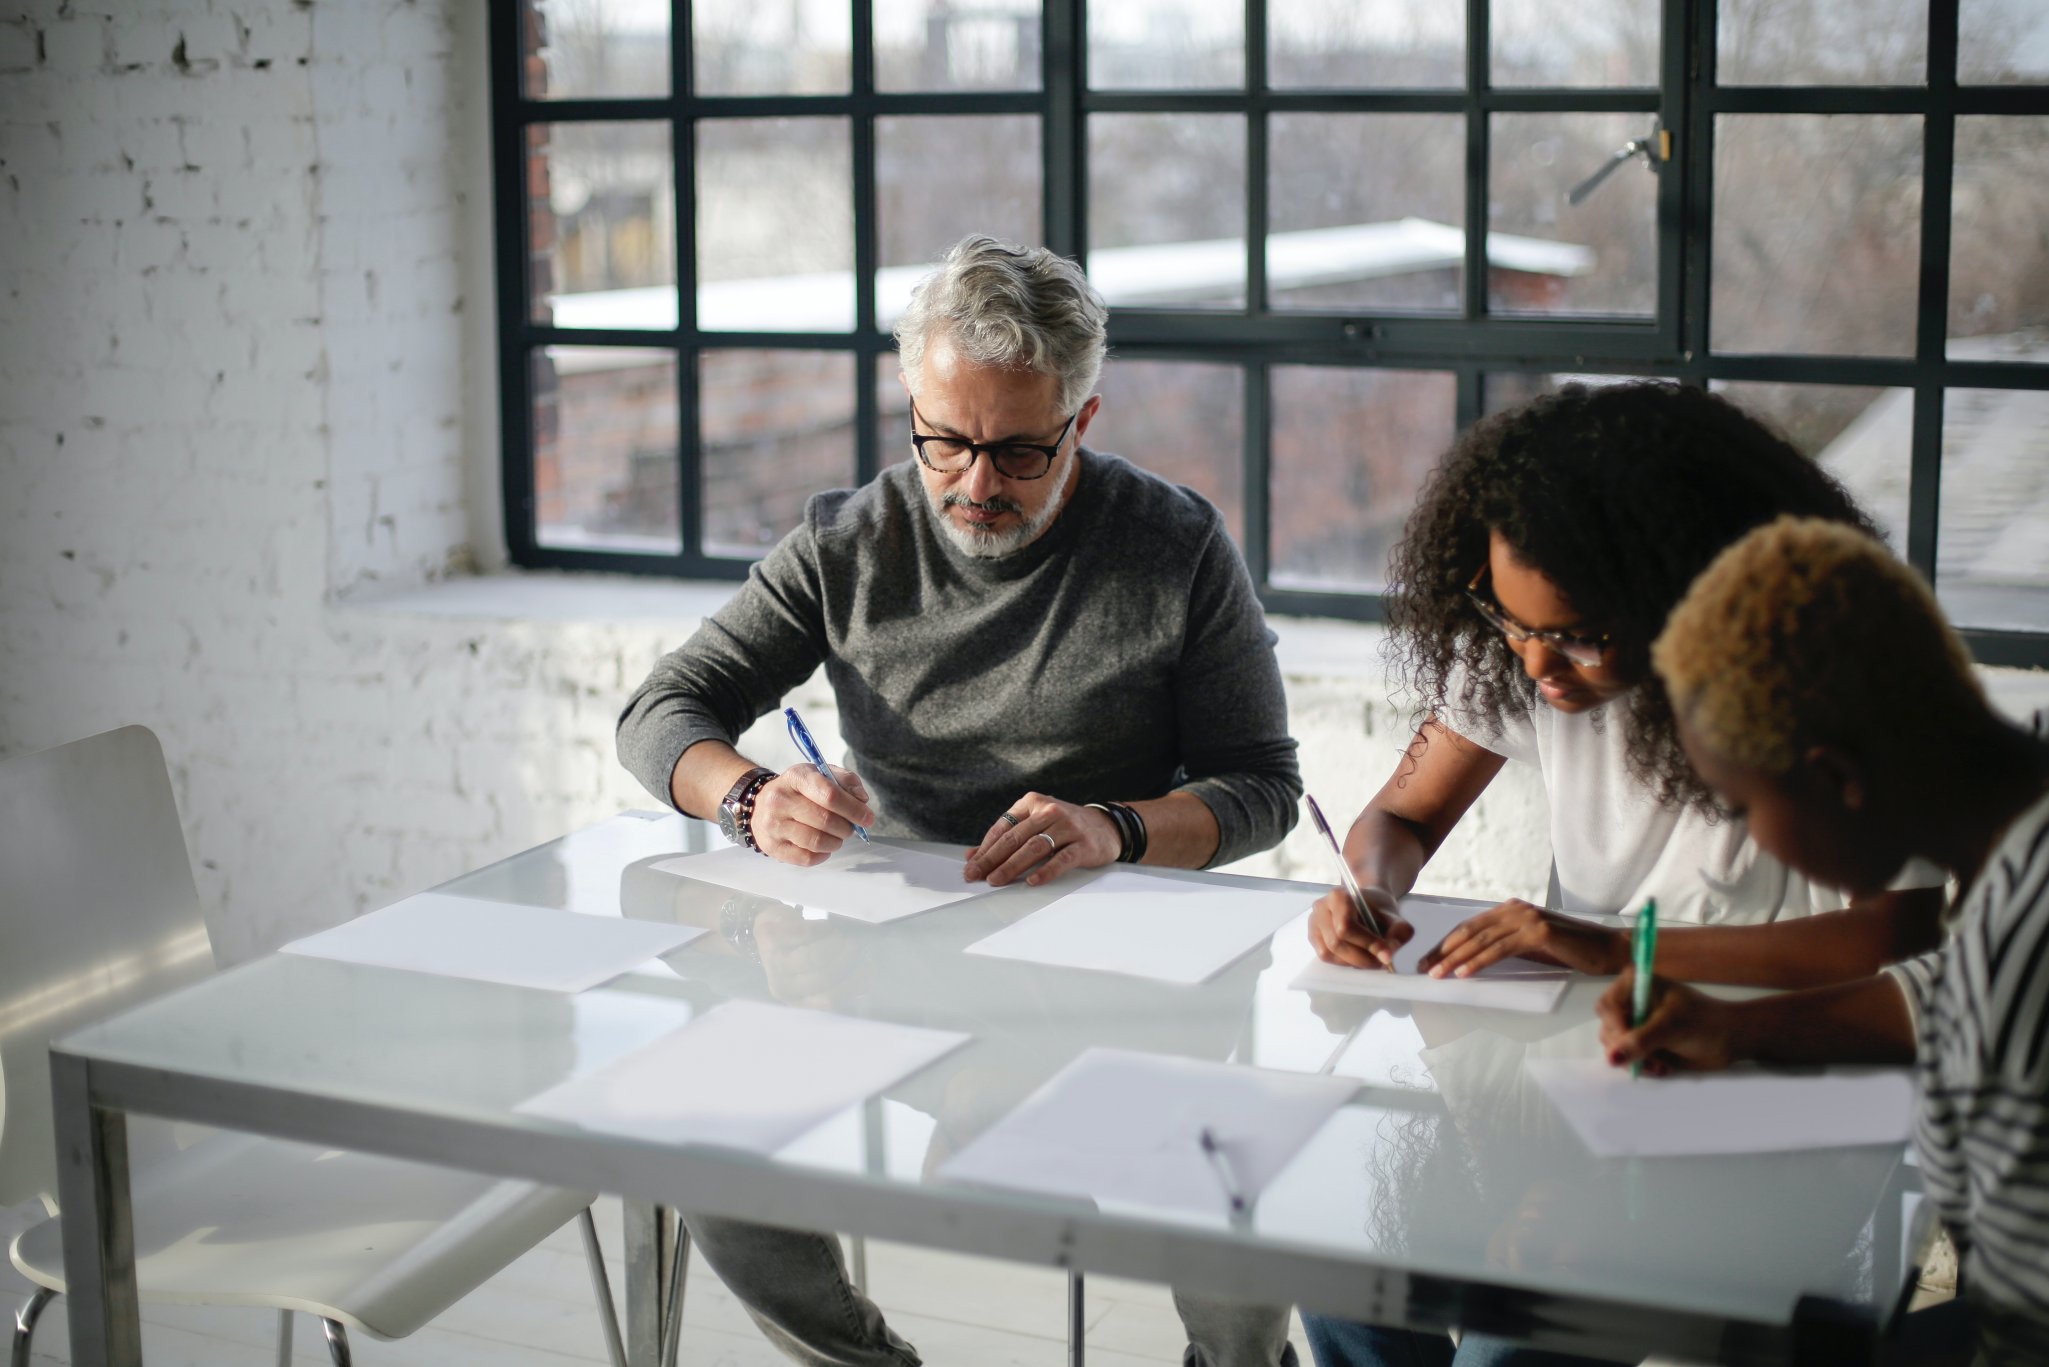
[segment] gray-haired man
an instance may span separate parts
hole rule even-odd
[[[1181,868],[1222,863],[1276,844],[1291,826],[1301,788],[1270,631],[1217,511],[1198,495],[1080,445],[1102,402],[1093,392],[1105,351],[1105,308],[1071,261],[974,235],[957,244],[916,293],[897,329],[916,454],[860,489],[815,495],[800,526],[755,567],[743,589],[682,647],[665,657],[627,705],[618,732],[621,760],[654,793],[694,816],[717,817],[733,836],[770,857],[808,865],[828,857],[861,823],[877,832],[970,845],[963,876],[1000,885],[1128,859]],[[692,1217],[699,1245],[772,1339],[799,1362],[913,1364],[918,1358],[846,1281],[835,1239]],[[823,663],[855,770],[840,772],[844,790],[804,763],[777,773],[738,753],[734,739]],[[1228,1367],[1286,1361],[1285,1316],[1180,1298],[1193,1362]]]

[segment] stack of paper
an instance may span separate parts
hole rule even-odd
[[[1303,990],[1336,992],[1362,996],[1537,1013],[1552,1011],[1566,990],[1571,976],[1568,970],[1516,957],[1499,961],[1466,978],[1433,978],[1418,971],[1419,961],[1461,923],[1491,904],[1413,896],[1400,901],[1401,915],[1414,927],[1415,935],[1397,950],[1393,970],[1368,970],[1314,961],[1290,985]]]
[[[1232,1213],[1234,1194],[1247,1207],[1357,1088],[1352,1081],[1093,1047],[945,1164],[940,1173],[948,1179],[1091,1200],[1106,1206],[1132,1206],[1214,1215]],[[1216,1151],[1206,1151],[1201,1138],[1207,1130]]]
[[[1663,1078],[1631,1077],[1628,1070],[1593,1060],[1531,1060],[1527,1070],[1590,1149],[1600,1156],[1661,1156],[1762,1153],[1861,1145],[1905,1143],[1910,1131],[1914,1087],[1905,1070],[1866,1070],[1810,1075],[1772,1074],[1751,1069]]]
[[[1117,870],[1103,875],[1032,914],[968,947],[967,953],[1067,967],[1089,968],[1190,985],[1202,983],[1271,937],[1278,928],[1307,911],[1313,899],[1306,889],[1274,890],[1240,888]]]
[[[884,845],[850,842],[821,864],[805,867],[779,862],[739,847],[674,858],[653,866],[657,870],[805,908],[874,923],[892,921],[988,892],[987,885],[964,882],[962,861]]]
[[[670,952],[704,932],[699,928],[602,916],[426,892],[282,947],[282,952],[367,965],[565,992],[578,992],[608,980],[653,957]]]
[[[687,1026],[588,1075],[555,1086],[515,1108],[522,1113],[568,1122],[592,1130],[665,1143],[701,1143],[770,1154],[849,1106],[891,1086],[968,1041],[966,1034],[889,1024],[744,1000],[723,1003]]]

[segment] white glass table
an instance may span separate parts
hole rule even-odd
[[[1197,988],[962,954],[961,949],[1058,895],[1020,886],[881,926],[820,917],[654,871],[660,855],[721,845],[709,827],[674,816],[620,817],[443,885],[450,893],[710,927],[664,965],[573,996],[281,955],[249,963],[59,1042],[52,1054],[73,1349],[78,1361],[139,1362],[123,1117],[130,1110],[614,1194],[627,1202],[629,1355],[654,1362],[662,1317],[661,1208],[681,1208],[1135,1278],[1418,1327],[1465,1326],[1566,1350],[1634,1359],[1653,1352],[1693,1360],[1817,1363],[1862,1357],[1897,1305],[1909,1271],[1902,1212],[1912,1175],[1896,1146],[1743,1157],[1594,1159],[1524,1074],[1526,1059],[1595,1056],[1597,981],[1576,982],[1556,1012],[1540,1016],[1311,996],[1287,986],[1310,956],[1301,922]],[[1362,1078],[1358,1094],[1238,1220],[1169,1219],[943,1182],[932,1170],[1092,1044]],[[973,1042],[882,1095],[839,1115],[772,1157],[614,1138],[514,1112],[518,1102],[631,1051],[721,1000],[751,998],[969,1033]]]

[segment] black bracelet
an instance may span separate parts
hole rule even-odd
[[[764,854],[753,835],[751,825],[753,811],[760,792],[778,775],[774,771],[764,770],[757,775],[736,804],[735,825],[744,847],[758,854]]]
[[[1124,818],[1117,809],[1117,804],[1107,803],[1087,803],[1086,807],[1103,813],[1110,818],[1118,833],[1120,844],[1117,862],[1130,862],[1131,838],[1130,831]]]
[[[1147,849],[1148,837],[1142,816],[1132,807],[1124,803],[1111,802],[1085,804],[1089,807],[1103,812],[1111,818],[1119,833],[1120,847],[1117,862],[1135,864],[1141,862]]]

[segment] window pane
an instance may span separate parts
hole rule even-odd
[[[1579,384],[1592,389],[1613,384],[1638,382],[1651,377],[1571,372],[1540,373],[1522,372],[1494,372],[1482,376],[1481,394],[1483,415],[1490,415],[1514,408],[1542,395],[1553,393],[1568,384]]]
[[[1114,453],[1173,482],[1192,487],[1218,507],[1234,540],[1243,543],[1243,373],[1233,365],[1113,359],[1106,362],[1098,390],[1104,399],[1086,439],[1090,449]]]
[[[1880,527],[1894,551],[1905,554],[1907,533],[1913,411],[1912,390],[1841,386],[1717,381],[1711,387],[1768,423],[1838,478]]]
[[[677,366],[674,353],[654,349],[553,346],[533,352],[534,511],[537,541],[546,547],[674,554],[681,550],[678,507]]]
[[[985,116],[884,117],[876,119],[876,223],[880,270],[876,280],[877,326],[887,331],[907,303],[911,289],[944,252],[969,232],[985,232],[1011,242],[1034,246],[1042,242],[1040,124],[1036,116]]]
[[[1244,83],[1244,5],[1237,0],[1102,0],[1088,5],[1088,83],[1095,89],[1242,87]]]
[[[1274,419],[1271,484],[1271,584],[1294,589],[1377,591],[1385,586],[1387,556],[1398,539],[1421,484],[1449,447],[1455,432],[1456,380],[1450,373],[1277,365],[1271,372]]]
[[[1717,81],[1720,85],[1921,84],[1926,80],[1927,0],[1722,0],[1718,10]]]
[[[644,0],[521,0],[522,88],[526,98],[607,98],[665,96],[670,93],[670,37],[668,5],[647,4]]]
[[[874,0],[873,16],[877,89],[888,91],[995,90],[1037,90],[1041,83],[1041,6],[1037,0],[986,0],[958,9],[948,0]]]
[[[1275,114],[1270,119],[1270,232],[1266,248],[1270,302],[1277,308],[1457,310],[1462,294],[1465,121],[1460,115]]]
[[[1490,76],[1494,86],[1651,87],[1658,85],[1661,29],[1660,0],[1606,0],[1601,4],[1583,0],[1494,0],[1491,12]]]
[[[1719,352],[1790,352],[1906,356],[1914,353],[1922,170],[1922,120],[1908,115],[1724,115],[1716,121],[1710,344]]]
[[[1606,162],[1619,147],[1650,132],[1648,114],[1495,114],[1490,134],[1489,311],[1507,314],[1649,316],[1655,313],[1657,276],[1657,177],[1640,158],[1618,168],[1579,206],[1567,204],[1566,193]]]
[[[850,124],[844,118],[710,119],[697,125],[696,203],[699,328],[709,331],[848,331],[855,321]]]
[[[534,321],[566,327],[671,329],[676,326],[675,255],[675,202],[669,126],[653,122],[535,124],[528,129],[529,272]]]
[[[1943,605],[1958,626],[2037,630],[2049,629],[2049,391],[1954,389],[1945,394],[1936,587]]]
[[[1952,359],[2049,362],[2049,239],[2043,235],[2049,220],[2049,117],[1959,116],[1956,120],[1948,355]]]
[[[692,15],[695,93],[702,95],[813,94],[845,93],[850,87],[851,45],[851,9],[847,2],[763,4],[756,0],[693,0]]]
[[[1268,0],[1268,82],[1276,88],[1303,87],[1462,88],[1465,84],[1465,6],[1434,0]]]
[[[801,522],[804,506],[813,493],[853,485],[855,472],[854,356],[848,352],[814,351],[719,350],[701,354],[699,407],[704,495],[704,548],[707,555],[756,558]]]
[[[2049,83],[2049,9],[2036,0],[1961,0],[1959,15],[1959,81],[1966,83]]]
[[[1245,119],[1235,115],[1128,114],[1092,116],[1089,120],[1089,274],[1111,306],[1176,306],[1242,307],[1245,301]]]

